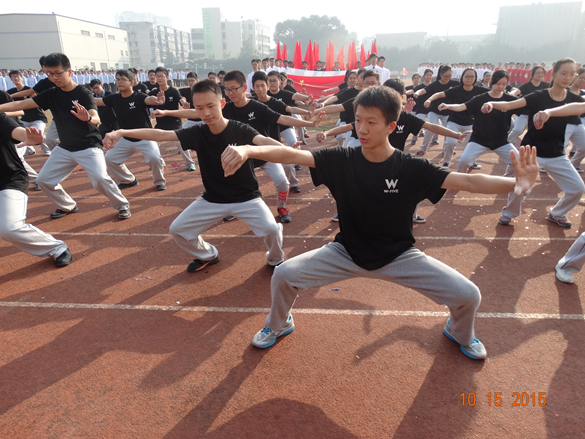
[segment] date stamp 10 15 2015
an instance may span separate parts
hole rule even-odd
[[[546,397],[546,392],[534,392],[530,393],[526,392],[513,392],[511,398],[508,400],[506,405],[510,405],[514,407],[519,407],[534,406],[538,405],[542,407],[546,406],[547,402]],[[491,408],[492,405],[499,407],[504,405],[505,396],[502,396],[502,392],[491,392],[486,395],[488,404]],[[462,405],[463,407],[467,406],[474,407],[477,401],[475,392],[470,392],[468,393],[462,393],[460,396],[462,400]]]

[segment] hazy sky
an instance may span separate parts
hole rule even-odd
[[[485,0],[480,2],[468,0],[452,0],[448,2],[433,0],[420,0],[399,3],[406,9],[399,9],[394,2],[383,2],[373,1],[363,3],[363,8],[359,9],[361,3],[342,1],[332,10],[330,1],[300,0],[281,2],[251,3],[247,1],[224,0],[213,5],[220,7],[225,19],[232,21],[247,19],[259,19],[273,29],[276,23],[288,19],[298,19],[304,16],[317,15],[337,16],[350,32],[356,32],[359,38],[373,36],[377,33],[416,32],[424,31],[432,35],[459,35],[495,33],[500,6],[521,5],[535,3],[527,0]],[[101,0],[97,2],[73,3],[74,7],[68,1],[59,3],[36,0],[29,0],[25,2],[3,2],[1,13],[54,13],[113,26],[115,26],[115,13],[131,10],[138,12],[151,12],[157,15],[170,17],[176,29],[187,31],[194,27],[202,27],[201,7],[210,5],[206,2],[177,1],[165,2],[149,0],[143,0],[135,2],[123,2],[111,0]],[[564,0],[550,0],[543,3],[562,3]],[[164,9],[167,4],[173,7]],[[175,7],[181,5],[180,9]]]

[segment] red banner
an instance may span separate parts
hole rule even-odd
[[[309,95],[310,93],[315,97],[320,97],[323,90],[336,87],[344,81],[345,73],[344,71],[337,72],[333,71],[329,72],[320,72],[296,69],[287,69],[287,76],[294,81],[294,88],[301,94],[304,87]]]

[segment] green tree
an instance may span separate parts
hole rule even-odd
[[[350,41],[350,34],[346,28],[337,17],[311,15],[310,17],[303,17],[299,20],[290,19],[276,24],[274,35],[274,41],[284,43],[290,48],[294,48],[295,42],[301,39],[304,51],[309,39],[319,44],[321,58],[324,60],[327,42],[331,39],[337,50],[343,45],[347,45]]]

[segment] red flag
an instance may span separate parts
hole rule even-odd
[[[362,67],[365,67],[366,55],[363,44],[362,42],[360,49],[360,60],[362,63]]]
[[[408,74],[408,70],[407,72],[406,68],[403,67],[403,72],[402,72],[404,76],[407,76]]]
[[[321,60],[320,59],[319,52],[319,47],[318,43],[314,43],[313,50],[313,59],[314,65],[312,69],[310,70],[315,70],[317,61]]]
[[[379,55],[377,47],[377,42],[375,38],[373,42],[372,41],[371,53],[375,53],[375,54]]]
[[[288,60],[287,47],[287,46],[285,43],[283,46],[283,52],[282,54],[283,60]]]
[[[345,70],[346,69],[345,65],[344,56],[344,46],[342,46],[342,48],[339,53],[336,61],[340,63],[340,68],[341,70]]]
[[[294,68],[299,69],[301,69],[302,65],[302,49],[300,41],[297,41],[295,45],[295,51],[293,61]]]
[[[276,59],[282,59],[281,54],[280,42],[278,42],[276,52]]]
[[[314,60],[314,56],[312,44],[312,41],[310,40],[306,50],[305,55],[304,62],[308,63],[307,64],[307,70],[314,70],[314,64],[315,64]]]
[[[370,57],[370,52],[368,51],[366,58],[367,59],[371,58]]]
[[[356,51],[355,42],[352,42],[349,50],[348,57],[349,69],[356,69],[357,67],[357,55]]]

